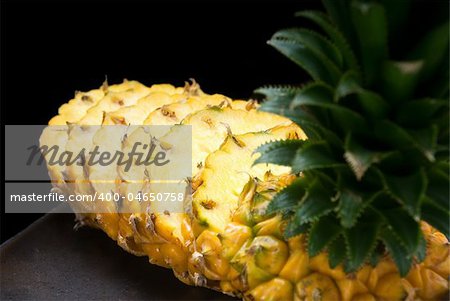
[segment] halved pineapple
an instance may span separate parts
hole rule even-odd
[[[448,241],[442,234],[423,223],[423,229],[428,246],[427,256],[424,262],[416,264],[405,279],[401,279],[392,260],[384,257],[375,267],[366,265],[354,274],[346,274],[342,266],[330,268],[326,252],[310,258],[305,247],[307,241],[304,234],[286,240],[282,235],[287,222],[279,215],[267,214],[266,209],[275,194],[297,178],[285,167],[252,163],[259,155],[253,152],[259,145],[271,140],[305,138],[303,132],[284,118],[254,111],[254,104],[228,101],[220,102],[218,96],[208,96],[195,87],[175,88],[171,86],[159,86],[162,90],[157,90],[142,98],[131,96],[127,107],[103,104],[103,108],[118,109],[104,115],[102,127],[70,127],[68,135],[52,140],[44,136],[43,141],[63,144],[65,138],[69,149],[75,151],[85,146],[92,150],[95,146],[110,151],[119,148],[124,152],[130,151],[135,142],[144,142],[157,137],[158,146],[174,147],[173,152],[182,152],[175,142],[182,139],[182,125],[191,125],[192,131],[194,165],[191,173],[182,176],[192,176],[193,196],[185,199],[180,208],[171,208],[172,212],[166,211],[160,203],[146,208],[120,208],[116,205],[101,209],[99,214],[83,214],[87,223],[100,228],[127,250],[137,255],[147,255],[152,263],[173,269],[176,276],[185,283],[211,287],[248,300],[387,300],[416,299],[433,300],[447,293],[450,255]],[[102,169],[91,166],[69,169],[76,182],[63,184],[67,192],[88,194],[112,190],[121,194],[155,191],[151,184],[154,169],[133,164],[127,173],[122,167],[112,166]],[[143,114],[160,105],[178,109],[174,119],[168,114],[162,119],[145,117],[151,125],[159,119],[165,124],[182,123],[167,131],[141,127],[131,129],[124,125],[116,127],[113,132],[109,124],[138,124],[144,120]],[[176,175],[180,176],[179,171],[161,168],[159,177],[167,180]],[[91,116],[80,118],[82,124],[88,120],[98,120],[98,109],[94,109]],[[195,112],[189,110],[190,101],[198,108]],[[200,106],[203,96],[206,101]],[[57,170],[56,176],[64,172]]]

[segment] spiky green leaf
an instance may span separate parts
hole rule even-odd
[[[371,91],[363,89],[357,75],[354,71],[350,70],[343,75],[340,80],[335,90],[334,99],[336,102],[345,97],[349,95],[355,94],[356,95],[355,99],[358,103],[360,107],[362,112],[366,114],[372,118],[384,118],[387,114],[389,110],[389,106],[383,98],[379,95]]]
[[[310,225],[311,224],[305,223],[307,224],[302,224],[295,220],[299,217],[295,216],[294,216],[290,222],[287,225],[285,229],[283,234],[285,238],[290,238],[306,232],[309,229]]]
[[[376,151],[372,151],[365,148],[349,133],[346,138],[345,145],[345,150],[344,157],[355,176],[358,181],[362,181],[361,180],[366,172],[370,167],[373,164],[380,161],[388,153],[384,153]]]
[[[376,267],[380,260],[384,255],[384,247],[383,245],[382,252],[379,248],[375,247],[374,251],[370,255],[368,261],[368,262],[372,267]]]
[[[308,30],[301,28],[291,28],[287,29],[281,30],[274,34],[273,38],[280,39],[293,40],[305,45],[305,46],[314,51],[319,55],[328,60],[335,65],[337,69],[341,70],[343,63],[342,55],[341,54],[335,45],[321,35],[313,31]]]
[[[315,180],[308,189],[297,209],[295,213],[294,222],[300,224],[308,223],[314,221],[327,214],[335,208],[335,204],[332,200],[331,191],[325,187],[323,185],[319,180]]]
[[[426,99],[421,99],[409,101],[403,104],[398,110],[397,115],[397,119],[398,123],[407,126],[422,126],[429,122],[434,117],[436,113],[443,109],[447,108],[448,110],[449,105],[448,100],[440,99],[424,98]],[[417,113],[420,112],[420,114]]]
[[[338,237],[330,244],[328,248],[329,264],[331,268],[334,268],[338,266],[344,259],[346,255],[346,248],[345,241],[342,235]]]
[[[343,57],[346,69],[350,69],[358,72],[359,68],[355,56],[350,47],[344,36],[336,29],[334,25],[331,24],[327,18],[322,12],[316,11],[302,11],[296,13],[296,16],[302,17],[310,20],[317,24],[329,37],[335,44],[341,52]]]
[[[301,67],[310,74],[311,77],[315,80],[320,80],[326,83],[334,85],[340,76],[340,73],[336,66],[322,56],[306,46],[306,45],[297,41],[289,39],[283,39],[274,37],[267,43],[272,46]]]
[[[355,41],[355,29],[351,21],[351,14],[349,4],[350,1],[346,0],[322,0],[323,3],[330,17],[333,22],[340,30],[344,34],[346,38],[353,47],[355,46],[354,39]]]
[[[319,82],[315,82],[306,86],[295,94],[290,104],[291,107],[293,108],[297,107],[301,105],[314,105],[315,103],[322,104],[332,104],[333,98],[333,89],[328,85]]]
[[[364,90],[357,93],[357,99],[362,111],[368,118],[376,119],[382,119],[386,117],[390,110],[389,104],[379,95],[371,91]]]
[[[443,208],[449,208],[450,192],[450,179],[449,175],[448,170],[444,170],[434,167],[429,171],[428,176],[429,181],[426,194],[429,198],[433,200]]]
[[[319,108],[328,110],[335,121],[336,126],[339,126],[344,132],[352,130],[357,131],[366,131],[368,127],[366,120],[358,113],[350,109],[333,102],[333,91],[328,88],[329,87],[317,85],[307,91],[309,93],[298,93],[293,100],[291,104],[291,108],[304,107],[308,107]]]
[[[268,85],[270,86],[265,86],[255,89],[255,93],[261,94],[265,96],[266,98],[271,99],[276,97],[287,96],[288,101],[289,103],[289,98],[296,94],[297,93],[302,90],[302,87],[289,85]]]
[[[418,247],[415,256],[416,254],[416,259],[420,262],[424,261],[426,256],[427,243],[424,237],[422,232],[420,232],[420,235]]]
[[[417,250],[419,245],[420,233],[420,227],[417,221],[412,218],[402,209],[393,209],[389,210],[382,211],[384,217],[386,220],[390,230],[396,235],[409,254],[414,254]]]
[[[345,190],[340,193],[338,212],[338,217],[339,215],[342,227],[349,228],[353,227],[357,219],[361,213],[368,202],[363,200],[362,195],[355,192],[349,190]]]
[[[414,139],[419,147],[422,153],[429,162],[435,162],[435,153],[437,149],[438,132],[439,132],[438,126],[435,123],[429,126],[421,129],[415,130],[411,130],[409,131],[411,135]]]
[[[342,230],[338,223],[334,217],[327,216],[320,219],[316,222],[312,224],[309,235],[308,246],[308,252],[311,257],[316,255],[325,248],[326,248],[328,244],[338,237]]]
[[[341,140],[334,132],[327,129],[323,127],[316,121],[314,116],[312,116],[308,110],[298,109],[293,109],[288,107],[284,107],[280,105],[279,98],[275,98],[270,101],[265,102],[261,105],[260,110],[285,116],[290,119],[294,122],[301,126],[302,130],[305,132],[306,136],[310,139],[316,140],[325,139],[335,146],[342,145],[343,142]]]
[[[439,68],[446,56],[448,57],[449,37],[449,23],[448,21],[428,33],[417,45],[416,49],[411,53],[409,57],[416,60],[424,60],[424,66],[421,75],[422,79],[428,79]]]
[[[374,129],[376,137],[381,141],[382,141],[394,148],[402,151],[404,150],[413,148],[420,152],[423,157],[428,160],[430,159],[428,150],[421,145],[411,134],[413,132],[408,132],[406,129],[391,121],[387,120],[382,120],[380,121],[376,121]]]
[[[298,203],[303,197],[305,192],[306,186],[305,179],[302,177],[298,177],[295,181],[275,195],[271,202],[269,204],[267,209],[267,213],[269,214],[281,211],[286,211],[290,210],[295,207]]]
[[[438,205],[436,202],[429,198],[427,198],[424,202],[422,206],[422,219],[424,220],[437,229],[443,233],[448,237],[450,236],[450,213],[448,208],[444,208]]]
[[[400,242],[397,237],[392,231],[388,229],[384,229],[380,234],[380,236],[397,266],[402,277],[406,276],[411,266],[412,262],[412,257],[404,255],[408,253]]]
[[[381,90],[384,97],[391,103],[401,103],[410,98],[413,94],[416,88],[416,84],[419,79],[419,76],[424,64],[422,60],[416,61],[408,61],[404,62],[392,61],[387,61],[382,64],[381,85]]]
[[[270,101],[266,101],[261,105],[260,110],[285,116],[301,126],[308,138],[320,138],[320,134],[317,128],[318,124],[314,116],[308,112],[303,110],[295,110],[290,107],[290,105],[295,95],[301,91],[310,87],[309,85],[303,88],[291,87],[268,86],[270,87],[262,87],[256,90],[254,93],[264,95]]]
[[[324,84],[316,83],[305,86],[304,89],[295,95],[290,105],[290,109],[291,109],[308,113],[314,116],[322,133],[324,129],[324,125],[329,125],[329,114],[326,108],[327,104],[332,101],[332,91],[331,87]],[[298,104],[299,101],[302,104]]]
[[[368,258],[376,244],[376,240],[378,236],[378,232],[380,224],[379,220],[375,219],[369,221],[365,221],[364,220],[353,227],[344,231],[345,235],[347,250],[347,259],[345,267],[347,271],[353,271],[360,267]]]
[[[348,70],[350,71],[345,72],[341,78],[340,79],[336,87],[334,95],[334,99],[336,102],[348,95],[357,93],[362,91],[363,89],[361,86],[361,82],[359,77],[357,73],[353,70]]]
[[[370,86],[378,77],[381,64],[386,58],[388,53],[387,46],[387,21],[383,6],[374,2],[367,2],[353,1],[351,5],[351,16],[357,35],[359,44],[359,48],[366,81]]]
[[[419,220],[420,216],[420,208],[421,202],[425,196],[425,194],[427,187],[427,178],[425,173],[423,169],[421,169],[409,175],[402,176],[384,175],[385,182],[386,188],[392,196],[394,198],[401,204],[404,205],[410,215],[417,221]]]
[[[262,145],[257,148],[253,153],[259,153],[262,155],[254,161],[254,164],[265,163],[269,163],[281,165],[286,166],[290,166],[297,152],[305,143],[305,141],[296,139],[289,140],[282,140],[269,142]]]
[[[343,163],[334,158],[333,154],[328,147],[327,143],[323,141],[307,141],[302,147],[298,149],[298,150],[293,158],[292,165],[292,169],[294,173],[302,172],[313,169],[340,167],[344,166]]]

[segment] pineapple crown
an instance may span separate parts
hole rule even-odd
[[[427,34],[398,61],[389,55],[397,50],[388,48],[406,27],[408,9],[413,3],[409,1],[366,1],[322,0],[328,14],[317,11],[301,11],[296,16],[309,20],[318,27],[319,32],[297,27],[276,32],[268,43],[297,64],[311,76],[314,81],[301,87],[289,86],[273,86],[258,88],[255,93],[264,95],[265,100],[260,109],[286,116],[301,126],[308,137],[307,141],[297,140],[271,142],[256,149],[261,155],[255,163],[273,163],[292,167],[293,172],[302,174],[295,181],[277,194],[268,207],[268,213],[281,213],[287,221],[285,234],[288,238],[305,232],[308,237],[308,251],[311,257],[324,250],[329,252],[329,263],[332,268],[342,263],[347,272],[352,272],[366,262],[375,264],[378,258],[388,253],[393,259],[402,275],[406,275],[412,263],[424,260],[427,246],[421,230],[421,221],[425,221],[449,237],[449,54],[449,30],[448,15],[439,26],[429,30]]]

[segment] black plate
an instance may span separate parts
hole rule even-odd
[[[16,236],[4,243],[0,248],[0,300],[161,300],[238,300],[205,288],[187,286],[176,279],[170,270],[150,264],[146,257],[136,257],[124,251],[99,230],[84,228],[74,231],[74,215],[68,214],[47,214]]]

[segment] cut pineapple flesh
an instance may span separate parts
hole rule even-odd
[[[254,150],[259,146],[270,141],[297,137],[301,134],[297,126],[292,125],[290,126],[280,126],[266,131],[251,133],[240,135],[229,135],[219,149],[208,156],[203,169],[195,178],[200,184],[193,184],[198,186],[193,196],[193,209],[197,222],[205,228],[219,232],[223,231],[230,220],[232,212],[236,210],[238,198],[249,176],[262,179],[267,171],[271,172],[278,175],[290,172],[290,168],[282,166],[278,166],[270,164],[259,164],[252,166],[253,162],[257,158],[257,154],[253,154]]]
[[[173,269],[175,276],[186,284],[209,287],[248,300],[435,300],[445,296],[449,290],[450,258],[449,245],[446,237],[423,222],[422,227],[427,243],[427,255],[424,261],[415,265],[404,279],[400,277],[395,265],[389,257],[382,258],[376,266],[365,265],[353,274],[345,274],[342,265],[333,269],[329,267],[326,252],[310,258],[306,250],[307,238],[301,235],[288,239],[282,237],[285,222],[280,215],[266,215],[266,209],[275,193],[296,179],[286,167],[253,163],[258,156],[254,151],[259,145],[272,140],[305,138],[301,130],[282,117],[256,111],[254,102],[233,101],[222,95],[209,95],[202,92],[196,83],[179,88],[168,85],[155,85],[148,88],[136,82],[125,83],[77,94],[75,98],[60,108],[59,114],[50,121],[50,125],[69,125],[68,131],[53,131],[46,129],[41,137],[41,145],[55,145],[75,152],[83,148],[92,149],[96,146],[105,150],[121,149],[125,152],[130,151],[134,143],[156,137],[166,143],[178,138],[179,127],[175,126],[167,133],[152,134],[140,127],[127,130],[127,125],[191,125],[193,154],[192,181],[193,195],[178,212],[152,208],[146,213],[142,213],[142,208],[129,208],[123,213],[115,206],[99,209],[100,213],[78,215],[80,222],[102,229],[122,247],[133,254],[148,256],[151,263]],[[63,193],[92,194],[96,191],[114,191],[124,195],[145,190],[149,179],[141,176],[152,172],[144,166],[132,165],[128,172],[116,165],[100,169],[93,166],[61,168],[49,165],[49,173],[55,187]],[[81,127],[77,125],[98,125],[98,127]],[[124,125],[116,127],[113,134],[110,125]],[[166,170],[167,177],[176,171]]]
[[[197,174],[200,166],[202,166],[207,155],[218,149],[227,136],[245,134],[243,133],[264,131],[280,125],[290,125],[292,122],[286,118],[269,113],[252,110],[242,110],[238,109],[216,107],[198,111],[187,116],[180,124],[192,126],[192,164],[193,175]]]

